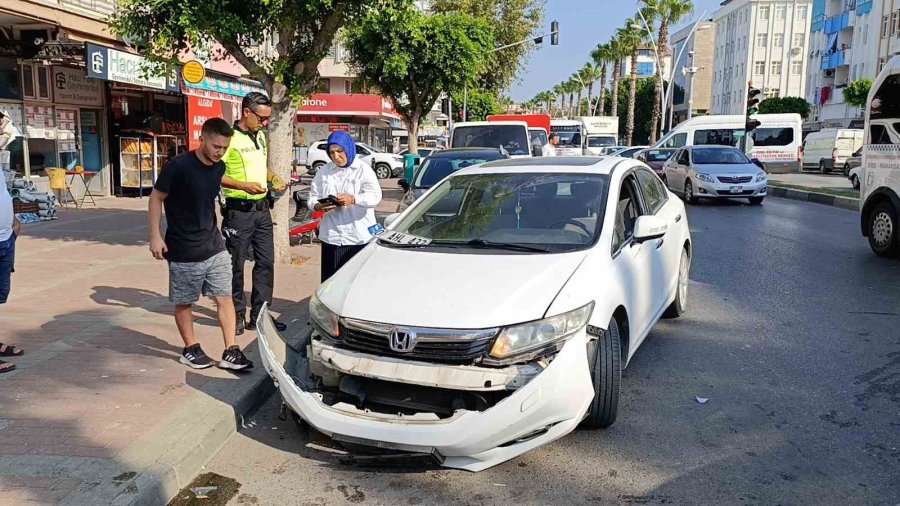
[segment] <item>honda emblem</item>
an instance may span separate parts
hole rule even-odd
[[[413,350],[417,343],[417,336],[415,332],[407,329],[394,329],[390,332],[389,339],[389,346],[392,351],[400,353],[408,353]]]

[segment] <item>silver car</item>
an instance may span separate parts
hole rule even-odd
[[[669,189],[682,195],[688,204],[696,204],[700,198],[720,199],[747,198],[752,205],[758,205],[763,202],[767,191],[767,174],[762,168],[762,163],[755,159],[751,160],[739,149],[728,146],[697,145],[683,148],[674,154],[664,165],[665,179]]]

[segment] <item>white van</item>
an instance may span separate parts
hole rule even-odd
[[[863,130],[859,129],[826,129],[816,132],[809,133],[803,142],[802,151],[802,165],[801,170],[816,170],[823,175],[837,168],[843,168],[847,160],[858,149],[862,147],[864,139]]]
[[[754,117],[762,123],[752,134],[750,156],[763,162],[766,170],[778,169],[782,172],[799,172],[802,135],[802,120],[799,114],[759,114]],[[678,148],[695,145],[724,145],[738,147],[743,136],[746,118],[741,115],[715,115],[713,116],[697,116],[682,122],[669,132],[653,147],[658,148]]]
[[[868,96],[865,117],[865,138],[862,156],[862,171],[860,196],[862,234],[868,238],[870,246],[875,253],[881,256],[900,258],[900,56],[894,56],[885,66],[872,86]]]
[[[459,148],[475,147],[482,148],[499,148],[505,151],[510,157],[515,158],[531,157],[533,152],[531,145],[528,123],[521,121],[484,121],[482,122],[462,122],[454,123],[450,136],[450,148]]]
[[[583,145],[584,125],[580,120],[553,119],[551,122],[551,133],[559,134],[559,143],[556,149],[556,156],[582,156],[583,152],[582,143]]]

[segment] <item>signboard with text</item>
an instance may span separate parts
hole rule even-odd
[[[86,44],[86,63],[87,75],[91,78],[129,84],[131,85],[171,92],[180,92],[179,73],[177,69],[164,76],[149,74],[148,69],[148,62],[141,56],[107,47],[90,44]]]
[[[81,69],[77,69],[62,67],[53,67],[53,82],[55,101],[61,104],[65,104],[98,107],[103,105],[102,90],[102,83],[96,80],[89,79]]]

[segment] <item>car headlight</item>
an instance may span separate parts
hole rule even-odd
[[[504,328],[497,337],[491,350],[490,356],[497,359],[504,359],[543,348],[558,342],[564,341],[586,326],[594,308],[594,301],[577,309],[558,315],[540,320]]]
[[[699,180],[704,181],[710,183],[714,183],[714,179],[709,175],[708,174],[698,173],[697,176]]]
[[[762,182],[767,180],[767,174],[763,172],[762,172],[758,174],[755,180],[757,182]]]
[[[339,336],[339,316],[325,306],[318,297],[314,294],[309,303],[309,309],[311,320],[317,330],[325,333],[329,337],[335,338]]]

